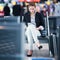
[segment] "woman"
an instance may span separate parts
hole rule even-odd
[[[41,36],[40,31],[38,30],[43,30],[44,29],[43,25],[44,27],[43,18],[40,13],[36,12],[36,7],[34,3],[30,3],[28,7],[29,9],[29,10],[24,16],[24,20],[22,20],[26,23],[27,29],[26,30],[26,34],[28,41],[29,45],[29,49],[27,55],[28,56],[32,56],[33,50],[32,51],[33,40],[34,38],[35,43],[40,50],[42,47],[40,44],[37,36]]]

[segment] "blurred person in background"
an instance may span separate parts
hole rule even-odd
[[[50,5],[50,16],[53,16],[55,11],[55,6],[52,2]]]
[[[12,8],[13,10],[13,15],[16,16],[20,16],[21,12],[21,5],[18,5],[16,2],[15,6],[14,4]]]
[[[40,10],[40,6],[36,6],[36,12],[40,13],[41,11]]]
[[[42,11],[40,6],[36,6],[36,12],[39,13],[44,17],[46,17],[46,8],[42,8]]]
[[[52,13],[53,16],[55,13],[55,6],[58,2],[58,0],[53,0],[53,1],[50,6],[51,7],[50,10]]]
[[[4,17],[4,15],[3,6],[0,6],[0,17]]]
[[[24,16],[24,5],[20,5],[21,7],[20,6],[21,9],[20,16]]]
[[[46,7],[44,5],[41,10],[40,6],[36,6],[36,12],[40,13],[43,17],[46,17]]]
[[[46,10],[48,13],[49,16],[50,14],[50,6],[51,2],[49,1],[48,0],[45,4],[44,8],[46,8]]]
[[[40,30],[44,30],[44,24],[42,15],[38,12],[36,12],[36,7],[34,3],[29,3],[29,7],[28,5],[29,10],[24,16],[24,20],[23,20],[25,23],[27,27],[26,28],[26,32],[25,33],[27,37],[29,45],[29,49],[27,55],[28,57],[32,56],[33,51],[32,47],[33,49],[32,45],[33,47],[33,38],[35,42],[35,43],[39,50],[40,49],[43,47],[40,45],[39,39],[38,41],[38,36],[41,36]]]
[[[4,16],[10,16],[10,9],[7,3],[4,7],[3,12],[4,10]]]
[[[46,17],[46,14],[47,10],[45,6],[43,6],[41,12],[42,16],[45,17]]]

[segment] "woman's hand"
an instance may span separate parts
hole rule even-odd
[[[39,28],[35,28],[38,30],[44,30],[44,27],[42,26],[37,27]]]

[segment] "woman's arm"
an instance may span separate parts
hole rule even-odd
[[[39,30],[44,30],[44,27],[42,26],[40,26],[35,29]]]
[[[36,28],[39,30],[44,30],[44,26],[45,26],[44,22],[44,18],[40,12],[39,15],[39,22],[40,26]]]

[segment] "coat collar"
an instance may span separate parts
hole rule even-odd
[[[30,21],[31,19],[30,12],[27,13],[29,14],[27,14]],[[37,12],[35,15],[35,20],[36,18]]]

